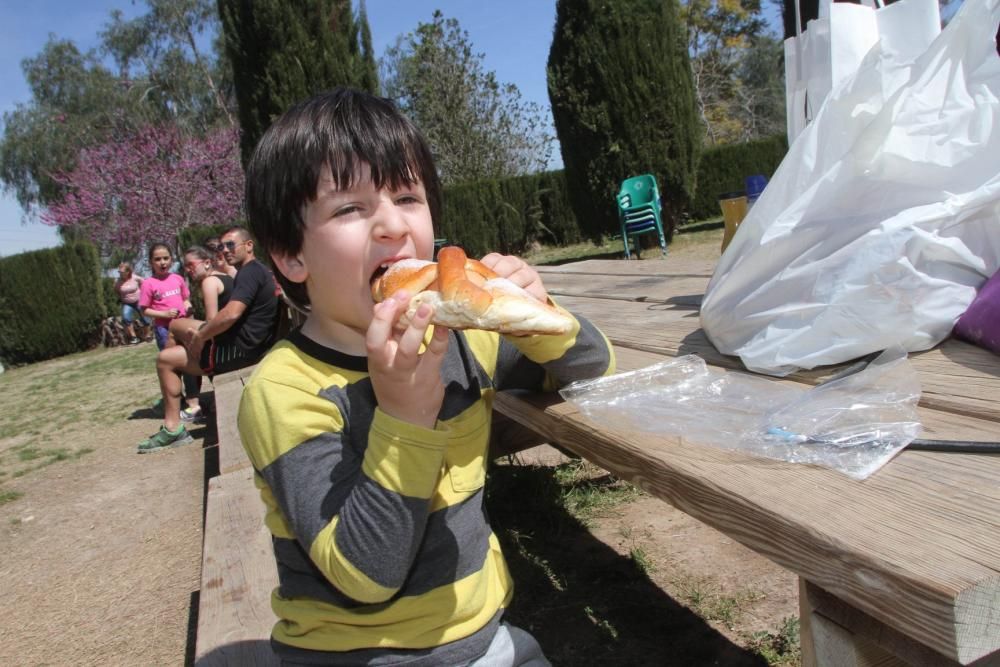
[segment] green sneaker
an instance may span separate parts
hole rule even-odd
[[[177,431],[171,432],[162,426],[158,432],[146,440],[139,443],[137,447],[137,453],[142,454],[165,449],[172,448],[192,443],[194,440],[186,430],[182,424]]]

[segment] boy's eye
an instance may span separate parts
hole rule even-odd
[[[351,205],[346,205],[348,206],[343,206],[335,210],[334,217],[339,217],[351,214],[356,212],[360,210],[359,206]]]

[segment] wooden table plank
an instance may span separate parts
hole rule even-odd
[[[590,297],[561,297],[560,305],[591,320],[617,345],[672,356],[695,353],[712,365],[739,370],[746,370],[739,358],[720,354],[701,330],[697,309],[685,306],[601,299]],[[934,349],[910,355],[910,361],[919,376],[922,388],[921,404],[933,408],[1000,422],[1000,358],[984,350],[955,339],[948,339]],[[845,364],[792,373],[789,378],[812,384],[825,380],[844,368]]]
[[[897,459],[909,462],[903,467],[895,461],[862,483],[830,470],[757,458],[741,453],[691,444],[678,437],[655,436],[633,431],[614,431],[589,421],[570,405],[545,398],[499,394],[494,405],[503,414],[542,434],[547,440],[574,451],[724,533],[889,625],[964,664],[1000,648],[1000,520],[1000,499],[957,480],[937,479],[934,471],[952,454],[905,452]],[[965,465],[982,469],[985,475],[1000,480],[1000,457],[964,455]]]
[[[271,629],[276,620],[270,608],[270,595],[277,583],[277,572],[271,545],[271,537],[263,522],[263,507],[259,500],[259,492],[254,485],[252,469],[247,468],[210,479],[207,505],[195,664],[201,667],[232,665],[279,665],[269,643]]]

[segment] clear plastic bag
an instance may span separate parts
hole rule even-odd
[[[919,381],[901,348],[887,350],[860,371],[811,388],[803,388],[752,375],[711,369],[697,355],[686,355],[645,368],[608,377],[574,383],[561,390],[561,395],[580,409],[584,416],[613,428],[684,437],[685,441],[736,450],[795,463],[811,463],[835,469],[857,479],[867,478],[919,435],[921,428],[916,408],[920,394]]]

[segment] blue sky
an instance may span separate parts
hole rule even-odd
[[[525,99],[548,108],[545,69],[555,18],[555,0],[367,0],[366,4],[376,55],[380,57],[399,35],[412,31],[419,22],[429,22],[435,9],[440,9],[447,18],[456,18],[469,37],[476,51],[483,54],[485,67],[495,72],[499,81],[517,85]],[[132,0],[1,0],[0,5],[0,113],[13,110],[16,104],[29,102],[30,96],[20,68],[21,60],[38,54],[50,33],[74,41],[82,51],[97,45],[98,33],[107,21],[111,10],[120,9],[128,18],[142,13],[146,4]],[[3,195],[0,199],[0,257],[28,250],[58,245],[58,238],[54,229],[35,221],[22,224],[23,211],[12,197]]]

